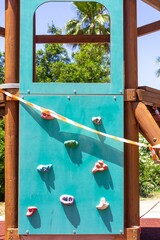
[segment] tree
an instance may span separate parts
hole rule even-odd
[[[74,2],[73,4],[75,8],[77,16],[77,18],[72,19],[68,21],[65,27],[65,30],[68,35],[87,34],[109,34],[110,30],[109,27],[109,15],[105,7],[102,5],[98,3],[92,2]]]
[[[72,57],[69,58],[68,50],[61,44],[45,44],[44,49],[38,50],[36,54],[36,81],[41,82],[103,82],[110,82],[110,61],[108,49],[104,44],[82,44],[77,48],[75,53],[72,53]],[[92,15],[97,14],[96,19],[99,24],[101,18],[99,15],[101,14],[105,16],[104,12],[106,11],[104,7],[100,4],[94,3],[82,3],[73,3],[81,9],[88,7],[90,7],[92,11]],[[62,30],[56,27],[52,21],[52,25],[48,25],[48,32],[54,35],[60,35],[62,32]],[[99,33],[101,29],[101,30],[106,31],[103,24],[101,24],[101,28],[99,26]]]
[[[58,80],[58,73],[59,73],[61,68],[63,68],[64,64],[66,64],[70,62],[67,51],[66,50],[62,45],[63,44],[45,44],[44,50],[41,49],[36,52],[36,81],[41,82],[54,82]],[[56,66],[56,70],[55,68]]]
[[[139,177],[140,191],[140,195],[144,197],[147,197],[154,192],[159,190],[160,186],[160,180],[159,175],[160,169],[160,165],[155,164],[151,157],[149,148],[147,148],[141,147],[139,150]],[[145,143],[147,146],[148,144],[148,143],[140,134],[140,142]]]
[[[160,57],[158,57],[157,60],[157,64],[159,64],[159,67],[156,73],[157,77],[160,77]]]
[[[0,201],[4,201],[4,151],[5,147],[4,142],[4,120],[0,120]]]
[[[44,50],[37,50],[37,57],[36,64],[37,62],[36,75],[36,80],[39,82],[74,82],[101,83],[110,81],[110,69],[109,67],[110,61],[106,52],[106,49],[104,45],[99,45],[97,48],[97,44],[82,44],[76,52],[72,54],[72,59],[69,58],[66,49],[60,44],[46,44]]]
[[[4,120],[2,119],[0,119],[0,201],[4,201],[4,150],[5,146],[4,141]],[[4,83],[4,70],[5,58],[5,54],[0,52],[0,84]]]
[[[4,71],[5,57],[4,53],[0,52],[0,84],[4,83]]]

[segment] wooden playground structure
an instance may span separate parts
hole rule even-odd
[[[137,146],[130,144],[124,144],[124,232],[117,234],[65,234],[46,234],[42,235],[38,234],[19,234],[18,223],[18,197],[19,193],[18,188],[19,149],[19,102],[1,94],[1,105],[0,111],[1,115],[5,115],[5,209],[5,239],[36,239],[34,240],[42,239],[47,240],[51,239],[60,240],[111,240],[140,240],[139,199],[139,152]],[[137,8],[136,0],[124,0],[123,6],[124,28],[124,92],[124,138],[137,142],[140,131],[152,146],[160,144],[160,119],[155,113],[153,106],[160,110],[160,91],[152,88],[138,86],[137,53],[137,37],[160,30],[160,21],[159,21],[137,28]],[[5,37],[5,82],[4,86],[9,93],[19,96],[19,81],[20,77],[19,73],[20,59],[20,0],[7,0],[5,8],[5,20],[6,18],[5,28],[0,27],[0,36]],[[71,42],[71,38],[67,36],[62,36],[55,38],[55,36],[35,36],[34,42],[45,43],[60,43],[64,43]],[[160,11],[160,0],[142,0],[159,11]],[[82,36],[81,42],[94,42],[93,38]],[[79,43],[80,39],[75,38],[78,36],[72,36],[72,42]],[[104,42],[103,37],[98,38],[94,41],[99,42]],[[160,157],[160,153],[157,149],[157,156]]]

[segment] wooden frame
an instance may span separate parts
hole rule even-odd
[[[160,1],[158,0],[141,0],[144,2],[148,4],[159,11],[160,11]]]
[[[140,36],[140,37],[145,35],[148,34],[152,33],[156,31],[159,31],[160,29],[160,20],[140,27],[138,29],[138,36]]]
[[[36,35],[35,38],[35,43],[103,43],[110,42],[110,35]]]
[[[1,27],[0,28],[0,35],[1,37],[5,37],[5,28]]]

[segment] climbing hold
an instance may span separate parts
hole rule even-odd
[[[37,170],[40,172],[49,172],[51,170],[52,166],[52,164],[45,165],[41,164],[37,167]]]
[[[106,209],[109,205],[109,204],[103,196],[100,200],[100,202],[96,207],[97,209],[102,210]]]
[[[50,111],[46,110],[47,111],[42,111],[41,113],[41,117],[44,119],[49,120],[51,120],[55,118],[52,116]]]
[[[102,161],[104,160],[98,160],[95,164],[94,168],[92,169],[92,173],[95,173],[100,171],[104,171],[108,169],[108,166]]]
[[[61,195],[60,200],[60,202],[64,204],[65,205],[72,205],[74,202],[74,197],[70,195]]]
[[[70,148],[74,148],[78,147],[79,143],[75,140],[67,140],[69,141],[65,141],[64,144],[66,146]]]
[[[37,211],[37,207],[33,206],[29,206],[31,207],[28,207],[28,212],[27,210],[26,216],[31,216]]]
[[[99,115],[98,117],[92,117],[92,122],[97,125],[98,125],[102,124],[102,119]]]

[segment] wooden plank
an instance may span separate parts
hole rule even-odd
[[[144,2],[148,4],[152,7],[158,10],[159,12],[160,10],[160,1],[158,0],[141,0]]]
[[[27,239],[28,240],[98,240],[96,239],[101,240],[132,240],[131,238],[125,239],[127,238],[123,235],[25,235]],[[24,238],[23,234],[20,238],[21,240],[25,239]],[[133,240],[140,240],[135,238],[134,238]]]
[[[147,105],[153,106],[154,104],[158,107],[160,107],[160,94],[155,92],[146,91],[142,89],[137,89],[137,92],[136,90],[138,97],[139,101],[141,101],[145,103]]]
[[[1,37],[5,37],[5,28],[1,27],[0,28],[0,35]]]
[[[147,34],[154,33],[152,32],[159,31],[160,29],[160,20],[140,27],[139,27],[137,31],[138,31],[138,36],[143,36]]]
[[[28,240],[64,240],[98,240],[96,239],[101,240],[140,240],[140,228],[138,227],[133,227],[125,229],[125,234],[113,235],[29,235],[25,235],[27,239]],[[22,239],[23,240],[24,236],[22,235],[20,235],[20,239]]]
[[[35,43],[40,43],[38,44],[47,43],[105,43],[110,42],[110,35],[36,35],[35,38]]]
[[[160,94],[160,90],[146,86],[139,86],[138,89],[142,89],[150,92]]]

